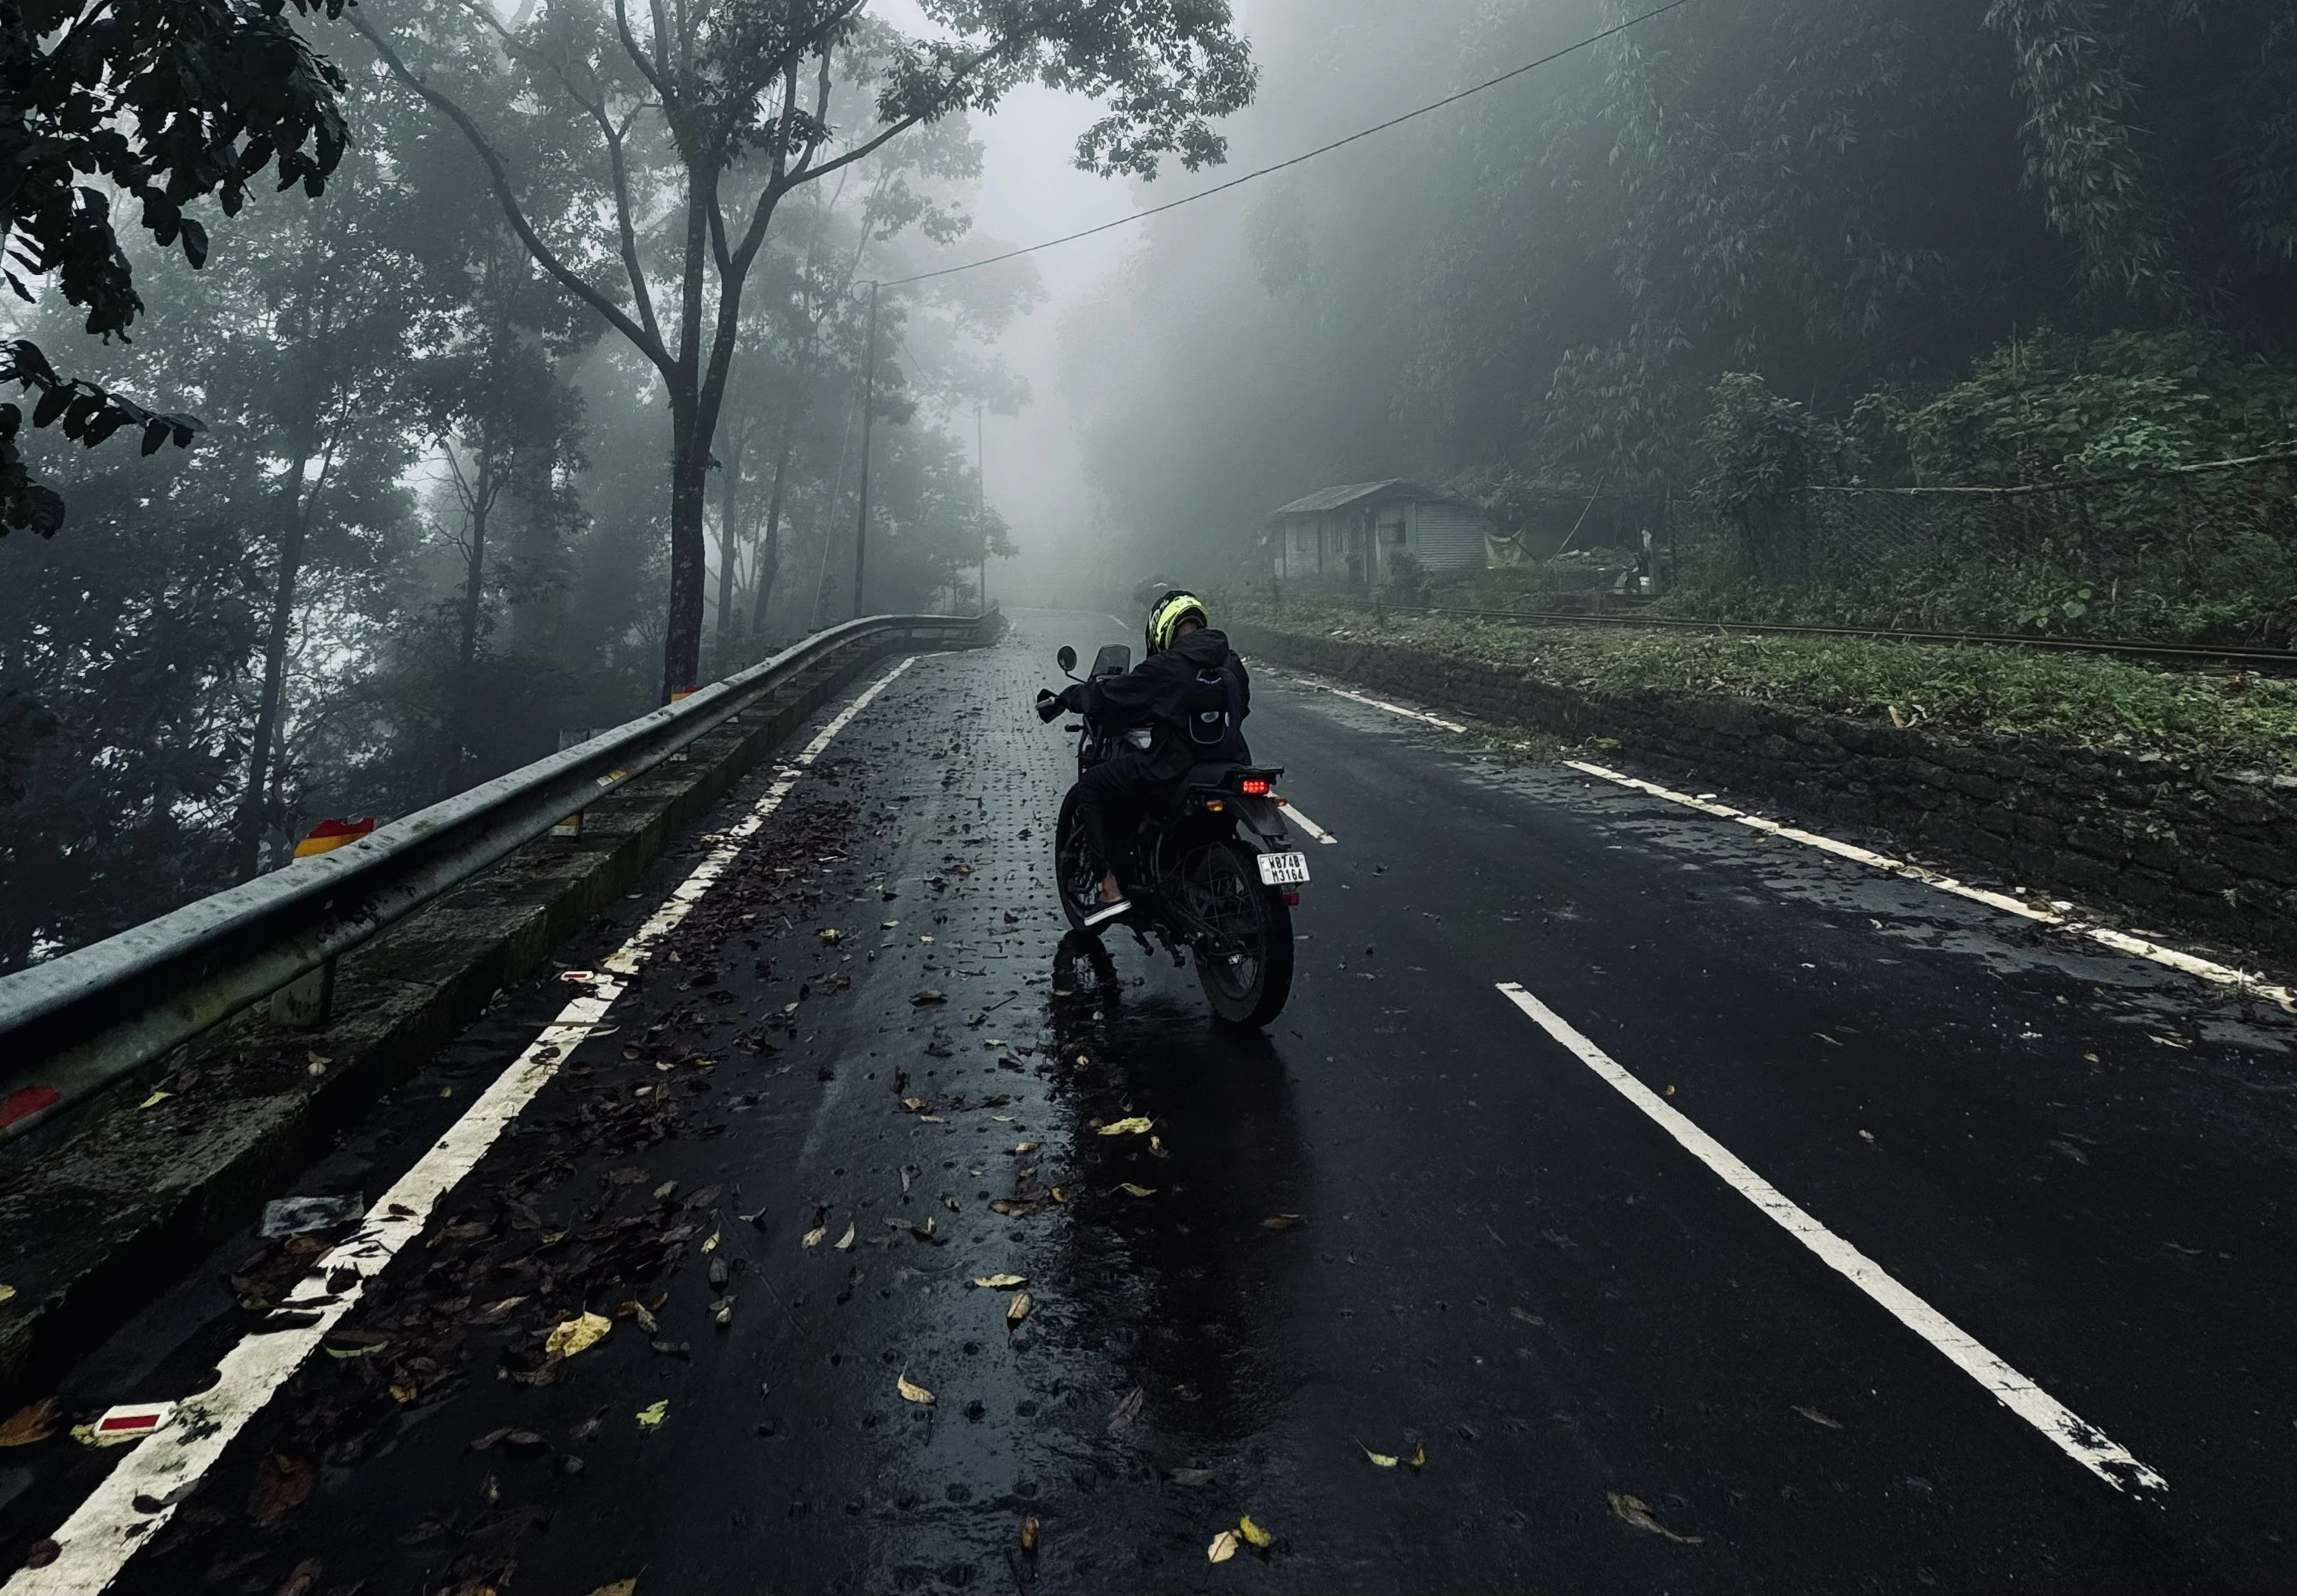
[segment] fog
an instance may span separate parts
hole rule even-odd
[[[1909,565],[1892,522],[1780,554],[1778,511],[1805,489],[2044,487],[2268,453],[2295,437],[2296,36],[2266,1],[1693,0],[1651,17],[1621,0],[1273,0],[1141,12],[1113,32],[1067,9],[897,0],[845,21],[796,0],[723,0],[692,12],[696,68],[627,39],[594,0],[534,0],[489,16],[439,3],[241,21],[325,57],[203,111],[246,157],[239,177],[161,148],[46,169],[53,204],[11,214],[14,409],[0,550],[0,970],[44,957],[280,863],[319,819],[409,813],[852,614],[866,407],[871,495],[866,611],[971,610],[983,597],[1122,607],[1154,576],[1235,603],[1642,604],[1678,615],[2286,643],[2295,610],[2287,549],[2213,512],[2217,542],[2136,538],[2105,576],[2065,564],[2046,528],[2013,570],[1987,541]],[[1503,84],[1247,184],[1070,243],[1026,247],[1185,199],[1560,52]],[[1322,489],[1398,479],[1405,487],[1269,532],[1271,512]],[[2151,511],[2128,499],[2079,512],[2120,525]],[[991,17],[1030,33],[976,55]]]

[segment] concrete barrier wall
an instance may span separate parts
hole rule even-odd
[[[1530,728],[1575,740],[1610,739],[1623,755],[1662,772],[1781,801],[1809,814],[1890,832],[1922,851],[2021,885],[2110,901],[2129,909],[2145,926],[2169,920],[2284,955],[2297,954],[2297,778],[2216,768],[2187,761],[1983,734],[1964,737],[1844,717],[1802,713],[1741,698],[1661,689],[1597,692],[1536,679],[1519,666],[1236,623],[1226,629],[1242,653],[1400,694],[1494,722]]]

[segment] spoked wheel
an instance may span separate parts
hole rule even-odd
[[[1101,876],[1086,844],[1077,813],[1078,799],[1074,788],[1066,796],[1058,817],[1055,835],[1057,891],[1066,917],[1074,931],[1097,938],[1106,925],[1086,929],[1083,919],[1099,905]]]
[[[1200,982],[1216,1017],[1231,1024],[1256,1029],[1274,1020],[1288,999],[1294,968],[1294,945],[1289,910],[1280,889],[1262,885],[1254,851],[1239,842],[1225,841],[1197,848],[1182,860],[1180,877],[1192,915],[1207,936],[1194,952]]]

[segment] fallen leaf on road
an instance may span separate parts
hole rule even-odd
[[[1033,1141],[1023,1141],[1016,1144],[1014,1150],[1015,1155],[1024,1155],[1037,1150],[1038,1144]]]
[[[1612,1514],[1629,1525],[1683,1544],[1696,1545],[1703,1543],[1703,1536],[1680,1534],[1658,1521],[1648,1504],[1633,1494],[1614,1492],[1607,1494]]]
[[[857,1235],[857,1225],[855,1222],[850,1222],[847,1230],[837,1242],[834,1244],[836,1250],[850,1252],[854,1246]]]
[[[720,1230],[713,1230],[712,1233],[702,1243],[700,1250],[706,1255],[716,1251],[720,1242]]]
[[[1873,1142],[1875,1139],[1871,1131],[1862,1129],[1857,1132],[1860,1138],[1868,1142]]]
[[[52,1396],[32,1403],[20,1410],[4,1424],[0,1424],[0,1449],[32,1444],[48,1439],[56,1432],[59,1406],[57,1399]]]
[[[1146,1197],[1155,1195],[1155,1190],[1132,1182],[1122,1182],[1117,1189],[1135,1197]]]
[[[1107,1434],[1114,1435],[1120,1433],[1138,1417],[1145,1402],[1145,1388],[1136,1386],[1122,1400],[1113,1411],[1107,1423]]]
[[[1808,1406],[1796,1405],[1792,1411],[1812,1422],[1831,1429],[1839,1429],[1842,1427],[1840,1422],[1821,1411]]]
[[[570,1439],[577,1442],[589,1439],[595,1436],[602,1427],[605,1409],[603,1408],[592,1413],[589,1417],[571,1427],[568,1433]]]
[[[275,1592],[273,1596],[307,1596],[316,1585],[324,1565],[317,1558],[307,1558],[298,1562]]]
[[[920,1007],[942,1003],[945,1000],[945,996],[942,991],[933,989],[926,989],[913,995],[910,1000],[913,1006]]]
[[[488,1304],[471,1319],[468,1322],[473,1325],[489,1325],[498,1324],[520,1304],[528,1299],[525,1295],[506,1297]]]
[[[546,1338],[545,1356],[559,1358],[571,1357],[589,1348],[609,1333],[612,1328],[611,1320],[601,1315],[587,1312],[578,1317],[563,1321],[552,1329]]]
[[[275,1526],[310,1493],[315,1473],[309,1461],[274,1452],[266,1454],[250,1494],[247,1510],[259,1526],[268,1529]]]
[[[638,1411],[636,1418],[641,1429],[650,1431],[658,1429],[665,1420],[669,1405],[666,1399],[658,1401]]]
[[[1259,1550],[1265,1550],[1273,1544],[1274,1535],[1256,1525],[1248,1515],[1239,1518],[1239,1532],[1246,1542]]]
[[[2149,1039],[2158,1044],[2184,1050],[2190,1050],[2191,1044],[2180,1039],[2156,1033],[2148,1033]]]
[[[1428,1460],[1423,1444],[1415,1444],[1414,1453],[1409,1460],[1411,1466],[1416,1469],[1424,1467]]]
[[[1296,1213],[1276,1213],[1263,1220],[1262,1228],[1276,1231],[1296,1230],[1304,1228],[1305,1222],[1302,1215]]]
[[[646,1304],[635,1300],[625,1300],[617,1310],[618,1316],[633,1318],[641,1330],[649,1336],[655,1334],[659,1327],[654,1313]]]
[[[826,1225],[819,1225],[807,1231],[802,1238],[802,1246],[810,1249],[817,1246],[825,1238],[827,1232]]]
[[[650,1344],[652,1350],[659,1354],[673,1357],[684,1362],[691,1362],[691,1346],[689,1342],[674,1342],[664,1339],[655,1339]]]
[[[0,1304],[4,1304],[13,1298],[18,1295],[15,1287],[0,1283]]]
[[[1401,1459],[1395,1455],[1373,1452],[1368,1448],[1363,1448],[1360,1441],[1359,1446],[1364,1452],[1368,1460],[1373,1466],[1382,1468],[1394,1468],[1399,1466]]]
[[[633,1576],[598,1586],[589,1596],[635,1596],[638,1584],[637,1577]]]
[[[1223,1530],[1214,1538],[1207,1549],[1207,1558],[1210,1562],[1218,1563],[1229,1560],[1234,1557],[1239,1546],[1239,1539],[1236,1531]]]
[[[841,939],[841,932],[836,928],[826,927],[818,932],[819,939],[823,944],[829,945],[837,943]]]
[[[897,1391],[903,1399],[913,1403],[930,1405],[936,1400],[933,1393],[908,1378],[905,1373],[897,1377]]]
[[[1006,1315],[1009,1329],[1017,1327],[1029,1315],[1033,1305],[1030,1295],[1026,1291],[1017,1292],[1009,1304]]]
[[[719,1298],[711,1310],[713,1326],[720,1329],[730,1329],[735,1300],[731,1296]]]
[[[1544,1327],[1545,1323],[1544,1318],[1519,1306],[1511,1306],[1510,1310],[1511,1316],[1527,1324],[1537,1327]]]
[[[176,1095],[163,1090],[155,1090],[138,1105],[139,1108],[147,1109]]]
[[[1129,1116],[1099,1127],[1098,1133],[1103,1136],[1147,1133],[1152,1129],[1153,1120],[1145,1116]]]
[[[1026,1281],[1026,1276],[1010,1273],[1001,1273],[975,1278],[972,1282],[976,1287],[995,1289],[1009,1289],[1025,1285]]]

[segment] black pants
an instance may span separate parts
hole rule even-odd
[[[1137,884],[1139,867],[1134,845],[1140,819],[1149,807],[1162,801],[1171,783],[1148,768],[1145,760],[1121,755],[1086,770],[1076,784],[1077,817],[1087,850],[1104,874],[1114,874],[1126,885]]]

